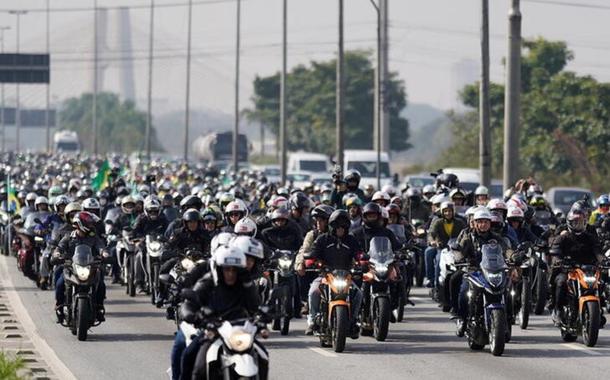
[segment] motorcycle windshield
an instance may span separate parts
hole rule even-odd
[[[405,233],[405,229],[403,225],[399,224],[391,224],[387,226],[388,229],[393,232],[396,237],[401,245],[406,240]]]
[[[76,247],[72,259],[73,263],[82,266],[86,266],[92,264],[94,260],[92,252],[91,247],[87,245],[81,244]]]
[[[368,255],[369,255],[371,261],[374,261],[380,263],[384,263],[393,259],[394,254],[393,253],[390,240],[386,237],[381,237],[373,237],[370,242]]]
[[[481,249],[482,259],[481,264],[481,268],[487,272],[497,272],[507,268],[503,253],[502,247],[495,243],[490,244],[484,244]]]

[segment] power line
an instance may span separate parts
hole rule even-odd
[[[523,0],[524,2],[529,3],[533,3],[551,5],[555,5],[571,7],[582,8],[597,9],[610,10],[610,6],[598,4],[576,3],[572,2],[557,0]]]

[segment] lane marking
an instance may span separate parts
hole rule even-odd
[[[320,348],[314,347],[308,347],[308,349],[319,354],[323,356],[330,357],[338,357],[338,355],[334,353],[324,350]]]
[[[579,351],[587,353],[594,356],[599,356],[603,355],[603,353],[592,350],[573,343],[564,343],[563,346],[566,347]]]
[[[5,291],[15,314],[19,319],[27,335],[31,340],[36,349],[52,370],[56,376],[63,380],[78,380],[67,366],[61,361],[53,349],[47,343],[45,339],[41,337],[34,323],[23,304],[8,273],[7,258],[3,256],[0,260],[0,269],[2,273],[2,280],[6,288]]]

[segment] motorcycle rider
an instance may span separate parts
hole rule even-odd
[[[405,196],[407,200],[405,207],[406,211],[405,213],[408,221],[417,220],[427,221],[429,218],[432,212],[429,206],[423,201],[421,192],[416,188],[411,188],[406,190]]]
[[[304,258],[319,259],[331,270],[349,270],[352,268],[354,261],[358,259],[361,249],[356,238],[349,234],[350,221],[346,210],[335,210],[330,216],[328,223],[328,227],[329,231],[321,234],[314,242],[310,254]],[[309,335],[310,329],[315,329],[314,322],[314,318],[320,311],[320,301],[321,293],[319,287],[323,277],[317,277],[311,284],[309,290],[309,301],[308,328],[305,333]],[[359,328],[357,324],[357,320],[362,300],[362,292],[352,281],[351,297],[352,295],[351,330],[351,335],[352,339],[357,339],[359,335]]]
[[[590,217],[588,221],[588,224],[596,226],[600,225],[603,220],[607,218],[610,211],[610,197],[606,194],[602,194],[597,200],[597,208],[592,212]]]
[[[472,232],[468,234],[463,234],[457,244],[457,249],[459,252],[456,256],[456,262],[468,262],[470,265],[478,267],[481,261],[480,248],[485,244],[494,242],[502,247],[506,256],[512,255],[512,252],[507,252],[508,248],[503,237],[491,231],[491,213],[486,209],[478,209],[474,215],[474,228]],[[452,288],[452,307],[458,311],[457,328],[457,336],[463,336],[466,326],[466,322],[468,315],[468,298],[466,294],[469,288],[468,282],[463,277],[463,271],[458,271],[453,275],[462,277],[460,289]]]
[[[347,193],[354,193],[360,198],[362,202],[366,202],[366,198],[364,192],[359,187],[361,177],[360,173],[356,170],[348,170],[345,174],[344,178],[339,178],[335,176],[335,182],[334,180],[335,187],[331,194],[331,199],[332,205],[337,208],[342,208],[342,200],[343,196]]]
[[[220,232],[220,230],[218,227],[218,217],[216,213],[212,208],[208,207],[202,211],[201,215],[204,228],[212,239],[216,234]]]
[[[25,204],[21,207],[20,212],[22,219],[24,220],[27,218],[28,214],[35,211],[35,205],[34,205],[37,197],[38,197],[36,193],[32,192],[28,192],[25,198]]]
[[[161,200],[162,212],[165,216],[169,224],[180,216],[179,210],[174,206],[174,201],[172,195],[168,193],[163,195]]]
[[[244,218],[247,214],[247,209],[245,203],[239,199],[237,199],[227,204],[225,208],[225,226],[220,230],[223,232],[233,232],[236,224],[240,219]]]
[[[488,188],[482,185],[480,185],[475,189],[474,196],[475,204],[478,205],[482,206],[486,206],[489,201],[489,192]]]
[[[278,208],[271,214],[271,226],[262,231],[262,240],[269,249],[289,250],[295,252],[301,247],[303,240],[301,233],[301,230],[296,223],[289,218],[290,212],[285,208]]]
[[[515,232],[517,237],[517,244],[525,242],[529,242],[533,243],[537,241],[538,237],[534,235],[525,223],[525,218],[524,213],[521,209],[517,207],[512,206],[508,208],[507,222]]]
[[[359,244],[359,246],[363,248],[365,252],[368,251],[370,241],[372,237],[379,236],[386,237],[390,240],[393,250],[395,251],[399,250],[401,246],[393,232],[389,230],[383,225],[382,210],[378,204],[370,202],[363,207],[363,218],[364,222],[362,226],[353,231],[353,234],[356,238]]]
[[[349,214],[350,220],[351,221],[350,232],[353,232],[354,230],[362,225],[362,202],[360,198],[356,196],[352,196],[354,197],[349,197],[345,200],[344,205],[347,210]]]
[[[157,198],[153,196],[146,197],[144,205],[144,212],[137,217],[131,235],[132,239],[142,239],[137,248],[135,274],[135,281],[137,292],[144,293],[145,270],[146,254],[146,243],[144,239],[148,234],[163,235],[168,226],[168,222],[165,216],[161,211],[161,205]]]
[[[311,228],[311,222],[309,219],[309,214],[311,207],[312,202],[307,195],[300,191],[296,192],[290,196],[289,202],[291,213],[291,219],[298,225],[301,230],[301,235],[304,236]]]
[[[96,233],[96,227],[97,217],[85,211],[82,211],[75,214],[72,223],[74,231],[61,239],[53,256],[52,263],[63,262],[67,258],[72,257],[77,246],[82,245],[86,245],[90,247],[94,256],[99,257],[104,256],[105,243]],[[103,279],[103,275],[99,275],[94,294],[94,299],[96,311],[96,319],[102,323],[105,319],[104,301],[106,293],[106,289]],[[62,323],[64,318],[63,306],[65,302],[65,283],[63,271],[62,271],[56,281],[55,294],[55,299],[56,303],[55,308],[58,323]]]
[[[428,235],[428,241],[429,245],[424,254],[426,267],[427,285],[428,288],[434,288],[440,272],[438,265],[440,258],[440,251],[446,246],[450,239],[457,238],[460,233],[466,226],[462,219],[455,218],[455,211],[453,202],[446,201],[441,204],[440,209],[441,217],[437,219],[431,224]]]

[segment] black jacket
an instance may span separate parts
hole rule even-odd
[[[472,265],[478,266],[482,259],[480,250],[481,246],[492,241],[494,241],[504,249],[505,255],[508,248],[506,241],[503,237],[490,231],[483,235],[473,231],[473,232],[461,234],[458,242],[459,249],[464,261],[468,262]]]
[[[206,256],[208,256],[210,252],[211,239],[207,231],[200,227],[192,233],[187,227],[182,227],[175,230],[173,234],[170,238],[167,244],[167,250],[168,252],[184,250],[188,248],[191,248],[199,250]]]
[[[281,228],[277,228],[273,226],[267,228],[262,231],[262,240],[267,247],[271,249],[289,250],[295,252],[301,247],[303,240],[300,228],[290,219],[285,226]]]
[[[386,237],[390,240],[393,250],[396,251],[402,247],[393,232],[384,227],[379,227],[371,228],[364,224],[352,232],[354,236],[357,240],[360,247],[366,252],[368,252],[370,240],[374,237]]]
[[[332,270],[338,269],[343,270],[350,270],[354,261],[361,250],[357,240],[354,236],[348,234],[342,240],[329,233],[322,233],[315,241],[311,252],[307,258],[320,259]]]
[[[585,231],[585,232],[577,235],[569,231],[559,236],[554,240],[550,250],[551,255],[556,256],[563,259],[569,256],[574,261],[579,264],[596,264],[602,257],[600,244],[596,235]]]
[[[168,222],[165,216],[161,213],[156,220],[152,220],[147,216],[143,213],[138,216],[135,221],[133,229],[132,236],[136,238],[143,237],[149,234],[164,234],[168,226]]]

